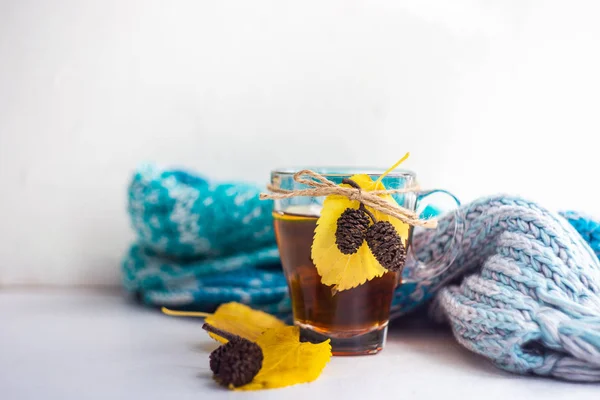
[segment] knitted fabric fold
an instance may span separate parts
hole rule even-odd
[[[490,359],[500,368],[517,373],[542,375],[577,381],[600,381],[600,262],[584,238],[596,234],[599,225],[591,220],[581,225],[581,217],[573,213],[566,213],[568,220],[533,203],[516,197],[499,196],[480,199],[463,207],[460,213],[449,215],[440,221],[442,231],[455,224],[458,218],[465,228],[453,249],[456,253],[453,263],[444,274],[422,283],[430,292],[437,292],[432,311],[434,317],[449,322],[456,338],[463,346]],[[437,248],[435,241],[446,239],[438,232],[425,232],[414,239],[414,248]],[[421,256],[435,258],[436,254],[423,250]],[[458,284],[449,284],[458,277],[466,277]],[[581,230],[580,235],[568,221]],[[596,249],[597,241],[591,240]]]

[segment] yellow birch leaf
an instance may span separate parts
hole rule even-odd
[[[354,288],[372,279],[382,276],[387,270],[379,264],[364,241],[356,253],[348,255],[341,252],[335,242],[335,234],[337,227],[337,221],[346,208],[358,209],[360,203],[356,200],[351,200],[344,196],[336,195],[330,195],[325,198],[320,216],[317,222],[311,250],[312,259],[324,285],[333,286],[334,291],[341,291]],[[409,233],[409,225],[387,215],[370,207],[365,207],[368,211],[372,212],[377,221],[389,221],[395,228],[405,244]],[[364,191],[385,190],[385,186],[379,181],[373,181],[369,175],[359,174],[351,177]],[[393,204],[398,205],[391,195],[383,195],[380,197]],[[350,187],[347,183],[339,186]],[[408,156],[404,157],[391,170]]]
[[[284,322],[269,314],[258,310],[255,310],[243,304],[235,302],[231,302],[220,305],[215,312],[215,313],[205,318],[205,322],[215,327],[255,342],[264,332],[271,328],[279,328],[288,326]],[[226,344],[227,340],[211,333],[209,334],[212,338]]]
[[[256,342],[262,349],[264,357],[261,369],[251,382],[243,386],[233,389],[238,390],[257,390],[283,387],[301,383],[311,382],[318,378],[325,366],[331,358],[331,346],[329,340],[318,344],[306,342],[300,342],[299,335],[299,328],[294,326],[286,326],[269,329],[259,336]]]

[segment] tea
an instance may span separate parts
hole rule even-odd
[[[311,247],[318,217],[274,212],[274,225],[283,267],[288,282],[292,303],[295,323],[304,329],[303,334],[309,339],[319,340],[320,336],[332,338],[334,342],[338,339],[333,354],[359,354],[376,352],[381,349],[382,341],[381,335],[385,335],[385,328],[388,322],[394,291],[399,279],[398,273],[387,272],[381,277],[366,282],[358,287],[333,294],[331,286],[323,285],[311,258]],[[343,339],[350,339],[364,335],[374,331],[373,343],[375,347],[364,350],[364,342],[353,351],[354,345],[351,340],[344,346]]]

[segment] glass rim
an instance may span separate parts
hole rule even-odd
[[[271,170],[271,175],[288,176],[292,176],[296,173],[304,169],[313,171],[322,175],[325,177],[342,177],[351,176],[357,174],[365,174],[371,176],[381,176],[386,170],[385,168],[369,167],[349,167],[327,166],[307,166],[305,167],[295,167],[279,168]],[[416,173],[412,170],[397,168],[386,175],[387,177],[396,178],[407,177],[416,178]]]

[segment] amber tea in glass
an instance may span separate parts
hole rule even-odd
[[[383,276],[371,280],[352,289],[334,292],[332,286],[323,285],[311,258],[311,249],[313,238],[323,199],[315,197],[296,197],[287,199],[275,200],[273,213],[276,236],[284,271],[287,281],[291,298],[295,324],[301,328],[302,339],[314,342],[320,342],[327,339],[331,339],[333,355],[347,355],[374,354],[382,349],[385,341],[394,291],[400,281],[400,273],[387,272]],[[384,177],[383,182],[387,189],[394,189],[410,187],[415,184],[415,175],[408,171],[397,171]],[[291,190],[305,189],[305,186],[293,180],[293,171],[274,171],[271,180],[281,188]],[[356,173],[365,173],[361,171],[351,171],[333,172],[320,169],[312,169],[334,182],[338,183]],[[416,197],[415,193],[406,193],[394,196],[396,201],[405,208],[415,209]],[[368,174],[376,181],[382,172]]]

